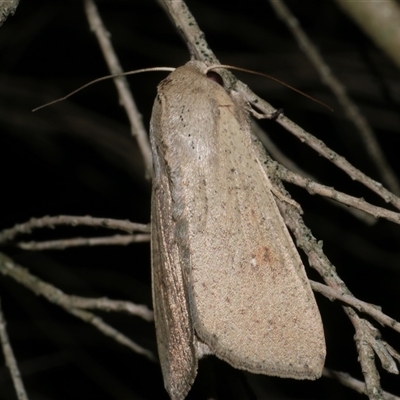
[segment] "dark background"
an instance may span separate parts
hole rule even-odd
[[[31,109],[63,95],[85,83],[108,72],[94,36],[90,31],[80,1],[23,0],[15,13],[0,29],[0,167],[1,171],[0,206],[0,230],[35,217],[62,214],[117,218],[146,223],[150,220],[150,184],[145,180],[142,160],[112,82],[98,83],[64,102],[34,113]],[[9,334],[31,400],[64,399],[166,399],[159,366],[115,343],[96,330],[35,295],[8,278],[0,276],[0,291]],[[221,0],[187,0],[188,5],[220,61],[270,74],[327,103],[335,109],[334,113],[276,83],[253,75],[237,73],[254,91],[277,107],[283,107],[285,114],[376,180],[381,179],[365,151],[356,131],[284,26],[276,17],[266,0],[249,0],[237,5]],[[399,172],[400,124],[400,72],[332,2],[288,1],[290,7],[372,125],[392,168]],[[397,225],[381,220],[370,226],[316,196],[309,196],[304,190],[285,185],[305,211],[305,221],[319,240],[323,240],[325,251],[352,292],[361,299],[382,306],[385,313],[400,320],[399,289],[400,279],[399,254],[400,230]],[[151,305],[149,244],[139,244],[126,247],[101,247],[39,252],[22,251],[10,245],[1,249],[24,267],[68,293],[91,297],[104,296]],[[189,53],[164,12],[151,0],[103,1],[97,3],[122,64],[126,70],[155,66],[180,66],[189,59]],[[200,372],[189,398],[202,398],[202,390],[210,384],[222,399],[358,399],[363,397],[333,381],[323,378],[315,382],[300,382],[243,373],[214,358],[200,362]],[[327,185],[381,206],[385,203],[271,122],[263,121],[263,126],[286,155]],[[326,331],[327,349],[326,366],[362,378],[353,339],[354,330],[338,305],[316,294]],[[143,346],[156,352],[154,325],[122,314],[98,314]],[[128,78],[147,127],[158,83],[166,74],[157,72]],[[91,229],[59,228],[35,232],[25,240],[42,240],[111,234]],[[0,375],[0,400],[15,399],[15,394],[8,372],[1,360]],[[400,396],[399,378],[382,371],[378,360],[383,388]],[[382,327],[383,338],[400,350],[399,334]],[[309,275],[317,279],[316,273],[308,269]]]

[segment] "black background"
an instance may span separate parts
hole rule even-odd
[[[1,172],[0,205],[0,228],[7,228],[33,217],[62,214],[117,218],[146,223],[150,220],[150,184],[145,180],[142,160],[112,82],[98,83],[64,102],[34,113],[30,109],[64,95],[84,83],[108,73],[94,35],[90,32],[81,1],[23,0],[14,15],[0,28],[0,168]],[[0,277],[0,291],[10,339],[20,366],[30,399],[166,399],[159,366],[135,354],[6,277]],[[220,0],[187,0],[188,5],[220,61],[270,74],[327,103],[335,109],[334,113],[276,83],[259,77],[240,73],[236,74],[259,94],[356,166],[376,180],[382,180],[365,151],[358,134],[285,27],[277,18],[266,0],[250,0],[236,4]],[[332,2],[288,1],[287,3],[373,127],[389,162],[397,174],[399,169],[400,127],[400,72]],[[381,220],[370,226],[316,196],[309,196],[304,190],[286,185],[305,211],[305,220],[317,238],[323,241],[325,251],[352,292],[361,299],[382,306],[385,313],[399,320],[399,252],[400,230],[397,225]],[[104,296],[151,305],[149,244],[139,244],[126,247],[81,248],[64,251],[28,252],[7,245],[1,249],[32,272],[68,293],[91,297]],[[122,64],[126,70],[155,66],[180,66],[189,59],[188,51],[163,10],[152,0],[103,1],[97,3]],[[221,399],[357,399],[363,397],[325,377],[315,382],[300,382],[243,373],[214,358],[200,362],[200,372],[189,398],[204,398],[201,391],[210,384]],[[264,127],[286,155],[327,185],[382,206],[384,202],[292,137],[273,122],[262,121]],[[326,331],[328,367],[362,378],[353,339],[354,331],[339,305],[316,295]],[[101,314],[103,318],[143,346],[156,352],[154,325],[125,315]],[[158,82],[165,77],[165,73],[150,73],[128,78],[147,127]],[[35,232],[25,240],[42,240],[111,234],[90,229],[59,228]],[[15,395],[8,372],[3,364],[0,368],[0,399],[14,399]],[[378,360],[383,388],[399,395],[399,378],[383,371]],[[382,327],[383,338],[400,350],[399,334]],[[310,276],[318,278],[313,271],[307,270]]]

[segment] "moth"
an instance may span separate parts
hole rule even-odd
[[[255,373],[295,379],[315,379],[321,376],[326,350],[321,318],[300,257],[275,202],[271,184],[259,158],[252,137],[248,107],[236,92],[226,90],[219,74],[206,74],[207,63],[199,61],[191,61],[174,71],[159,84],[150,122],[150,135],[154,167],[151,220],[152,288],[158,349],[165,387],[172,400],[185,399],[196,376],[199,358],[211,353],[236,368]]]

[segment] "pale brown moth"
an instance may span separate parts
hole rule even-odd
[[[276,204],[269,179],[258,157],[253,143],[247,104],[234,92],[227,92],[224,87],[206,75],[206,63],[198,61],[191,61],[173,72],[159,84],[150,124],[150,132],[154,166],[152,202],[152,275],[154,311],[159,355],[166,389],[173,400],[185,399],[196,376],[198,361],[204,354],[213,354],[237,368],[255,373],[297,379],[315,379],[321,376],[326,350],[321,318],[301,260]]]

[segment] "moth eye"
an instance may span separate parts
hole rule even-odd
[[[224,83],[222,77],[217,73],[213,71],[210,71],[206,74],[209,79],[214,81],[220,85],[220,86],[224,86]]]

